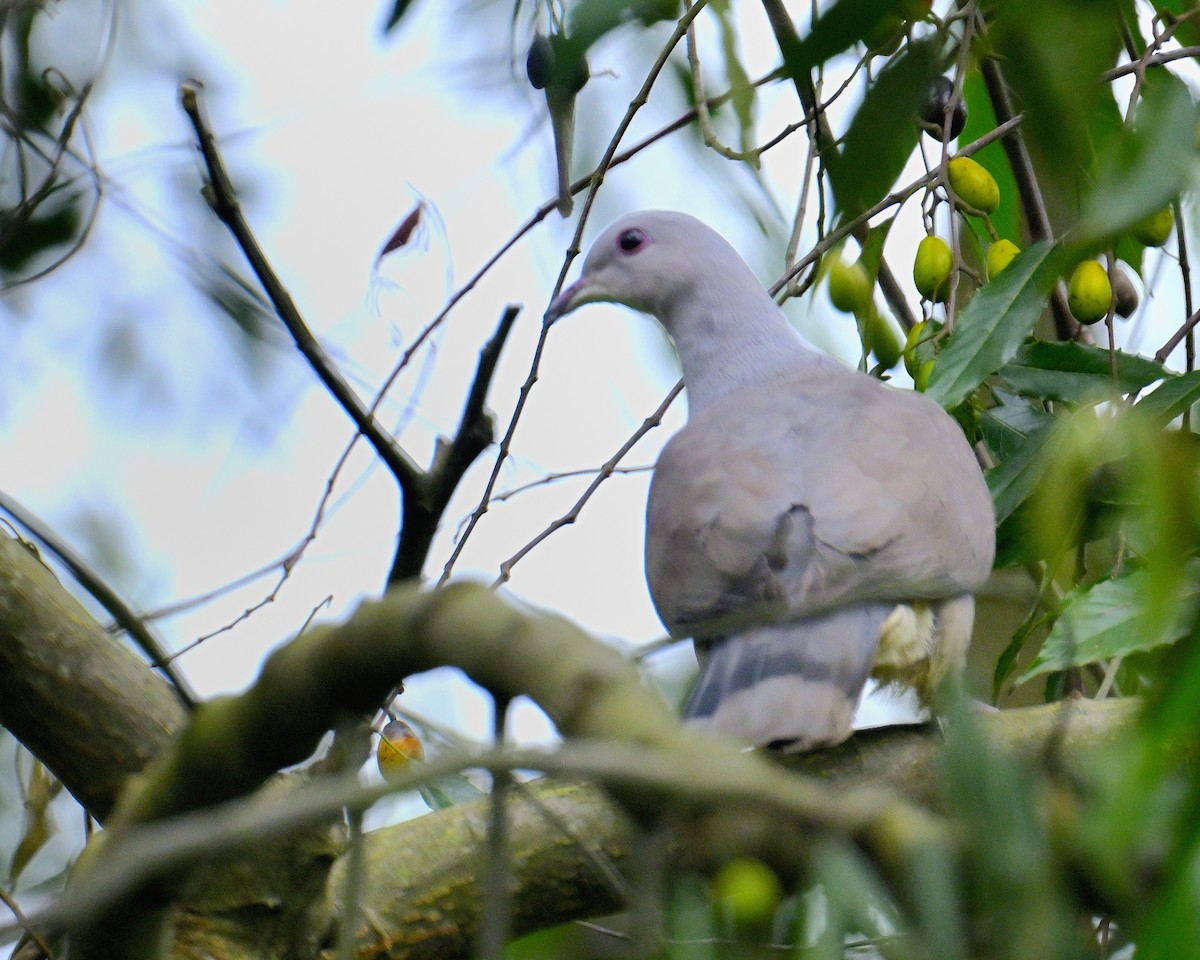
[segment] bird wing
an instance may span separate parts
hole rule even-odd
[[[667,628],[678,635],[720,636],[728,619],[761,610],[764,621],[808,616],[856,602],[949,598],[976,589],[990,572],[994,546],[993,508],[972,452],[953,420],[924,395],[892,388],[857,371],[831,366],[782,375],[735,392],[701,411],[666,446],[655,470],[647,511],[646,570],[652,598]]]

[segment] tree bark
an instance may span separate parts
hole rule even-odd
[[[38,757],[97,820],[106,820],[127,780],[156,756],[185,719],[186,711],[168,684],[123,643],[110,635],[62,586],[32,548],[12,537],[0,535],[0,723]]]

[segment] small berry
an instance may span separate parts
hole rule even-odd
[[[870,305],[872,298],[872,285],[866,269],[860,262],[847,263],[838,257],[829,269],[828,280],[828,290],[830,299],[835,308],[845,313],[856,313],[866,309]]]
[[[953,256],[947,243],[939,237],[930,235],[922,239],[918,247],[914,261],[913,272],[914,283],[923,298],[936,302],[945,302],[949,296],[949,279],[953,264]]]
[[[1174,223],[1174,215],[1171,207],[1167,206],[1143,219],[1133,226],[1132,234],[1139,242],[1148,247],[1162,247],[1170,237]]]
[[[1112,289],[1106,268],[1095,260],[1085,260],[1076,267],[1068,282],[1068,304],[1072,314],[1081,324],[1092,324],[1102,319],[1107,315],[1112,299]]]
[[[380,772],[386,780],[392,780],[405,772],[413,760],[420,761],[424,759],[423,746],[410,725],[402,720],[392,720],[382,729],[376,751],[376,759]]]
[[[1136,311],[1139,304],[1139,293],[1124,268],[1118,266],[1111,278],[1115,313],[1123,319],[1127,319]]]
[[[945,129],[945,109],[953,94],[954,83],[949,77],[938,75],[930,82],[921,111],[922,126],[925,132],[936,139],[942,140]],[[954,139],[960,134],[965,124],[967,116],[965,101],[960,97],[956,103],[950,117],[949,138]]]
[[[749,857],[740,857],[726,862],[713,879],[712,889],[714,900],[729,916],[736,928],[743,929],[758,929],[769,928],[782,898],[782,887],[774,871],[760,860]]]
[[[970,208],[986,214],[992,214],[998,208],[1000,198],[998,185],[990,173],[973,159],[966,157],[954,157],[948,163],[947,172],[949,183],[957,197]]]
[[[1020,248],[1007,239],[1001,239],[991,244],[987,252],[986,259],[987,276],[989,280],[994,279],[1003,271],[1020,252]]]

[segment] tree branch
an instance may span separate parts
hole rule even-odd
[[[0,723],[36,755],[96,819],[106,821],[127,781],[160,752],[187,714],[171,687],[128,648],[112,638],[62,586],[29,546],[0,534]]]
[[[290,295],[268,261],[241,210],[236,191],[225,167],[212,130],[204,116],[200,102],[200,83],[186,80],[180,87],[181,104],[194,129],[209,179],[206,197],[218,219],[227,226],[300,352],[326,388],[370,443],[381,460],[397,480],[406,498],[423,499],[427,493],[424,473],[371,414],[308,327]]]
[[[182,703],[190,709],[195,705],[196,699],[194,692],[160,641],[147,626],[143,618],[134,612],[92,567],[36,517],[13,499],[0,491],[0,510],[7,514],[56,557],[70,572],[75,579],[113,618],[116,623],[147,656],[152,666],[162,671],[175,689]]]
[[[504,344],[520,311],[520,307],[511,304],[505,309],[495,333],[481,351],[475,375],[454,439],[447,443],[440,443],[427,479],[428,495],[422,502],[406,497],[404,501],[400,536],[397,550],[387,582],[391,585],[420,575],[434,536],[450,499],[466,472],[483,451],[494,442],[494,423],[483,406]]]

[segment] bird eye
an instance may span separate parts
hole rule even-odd
[[[617,241],[619,249],[625,253],[631,253],[635,252],[643,246],[647,239],[646,234],[641,229],[635,228],[631,228],[621,233]]]

